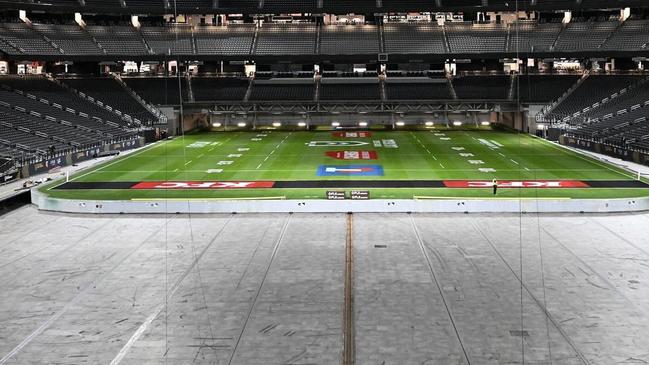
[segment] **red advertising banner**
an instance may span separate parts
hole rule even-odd
[[[329,151],[325,153],[329,157],[340,160],[374,160],[378,159],[378,153],[375,151]]]
[[[586,183],[582,181],[570,180],[547,180],[525,181],[520,181],[505,180],[496,182],[499,188],[589,188],[590,186]],[[448,188],[492,188],[494,183],[490,180],[446,180],[442,182]]]
[[[260,181],[248,182],[228,181],[218,182],[214,181],[210,182],[183,182],[172,181],[168,182],[141,182],[130,188],[133,189],[169,190],[208,189],[244,189],[267,188],[273,188],[276,182],[270,181]]]

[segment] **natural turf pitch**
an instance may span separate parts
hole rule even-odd
[[[535,181],[544,180],[631,181],[635,178],[628,172],[525,134],[480,130],[431,129],[426,131],[370,131],[371,136],[350,138],[333,134],[343,132],[321,131],[314,132],[294,131],[220,132],[193,134],[162,142],[72,176],[72,183],[113,182],[216,182],[356,180],[368,181],[463,180],[512,180]],[[253,198],[324,199],[326,190],[352,190],[328,188],[182,189],[56,189],[62,181],[42,188],[48,195],[61,198],[99,200],[162,199],[210,199]],[[648,196],[649,189],[637,188],[501,188],[495,198],[613,198]],[[415,197],[440,198],[494,198],[491,189],[438,187],[434,188],[368,188],[373,199],[411,199]],[[351,160],[335,159],[333,152],[348,151],[347,157],[355,157],[354,151],[368,151],[371,160]]]

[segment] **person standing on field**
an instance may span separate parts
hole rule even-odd
[[[498,187],[498,183],[496,179],[494,178],[492,181],[493,191],[493,195],[496,195],[497,193]]]

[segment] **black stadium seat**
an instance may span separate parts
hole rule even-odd
[[[195,101],[243,101],[249,85],[249,80],[238,78],[195,77],[191,80]]]

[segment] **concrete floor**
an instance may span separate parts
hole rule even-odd
[[[340,364],[341,355],[346,216],[341,214],[181,216],[76,216],[38,212],[34,207],[24,207],[0,218],[0,364]],[[353,220],[356,364],[523,364],[581,364],[649,364],[649,215],[447,215],[355,214]]]

